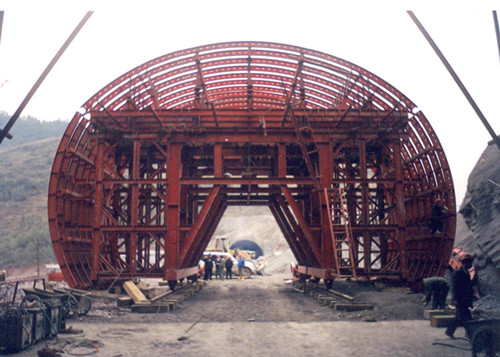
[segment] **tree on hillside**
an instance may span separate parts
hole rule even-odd
[[[9,237],[0,242],[0,266],[2,269],[26,266],[37,264],[37,254],[41,264],[46,263],[54,262],[55,259],[51,242],[46,218],[39,215],[33,215],[27,217],[23,216],[21,222],[20,226],[15,236]]]
[[[53,137],[61,137],[65,130],[68,124],[68,121],[59,120],[51,121],[42,121],[30,116],[25,117],[20,117],[10,131],[13,136],[12,140],[5,139],[2,143],[0,148],[10,147],[36,141]],[[11,116],[4,111],[0,111],[0,127],[4,128]]]

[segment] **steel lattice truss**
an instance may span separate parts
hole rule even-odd
[[[49,189],[49,216],[51,235],[57,259],[69,284],[74,287],[105,285],[117,278],[156,277],[167,279],[173,286],[180,278],[194,278],[199,260],[228,205],[261,205],[269,207],[298,261],[303,276],[315,276],[329,282],[340,276],[409,278],[443,273],[450,256],[455,232],[455,198],[450,169],[438,139],[426,118],[407,97],[372,73],[342,59],[305,48],[265,42],[234,42],[203,46],[166,55],[147,62],[116,79],[89,99],[71,121],[62,139],[55,158]],[[444,233],[430,234],[429,221],[431,208],[437,197],[443,201],[451,213],[445,216]]]

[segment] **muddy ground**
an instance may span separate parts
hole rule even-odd
[[[113,304],[96,303],[88,316],[69,321],[68,325],[84,331],[77,335],[61,335],[47,342],[47,347],[59,349],[61,356],[82,356],[87,355],[110,356],[272,356],[470,356],[468,340],[460,338],[451,340],[446,337],[443,329],[430,327],[429,321],[423,319],[422,294],[407,294],[406,289],[336,281],[334,288],[354,296],[356,301],[371,303],[375,309],[351,313],[339,312],[321,304],[313,298],[298,291],[286,280],[287,276],[278,274],[270,276],[257,276],[244,280],[209,281],[206,286],[171,312],[158,314],[132,314],[128,308],[116,308]],[[44,345],[38,344],[15,356],[34,356]],[[455,335],[462,338],[464,331],[460,328]]]

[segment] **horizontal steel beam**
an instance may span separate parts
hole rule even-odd
[[[313,185],[313,180],[305,178],[306,179],[288,178],[224,178],[181,178],[180,181],[182,185],[208,185],[206,184],[215,185],[233,185],[237,184],[244,185]]]

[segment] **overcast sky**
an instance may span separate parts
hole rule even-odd
[[[120,1],[47,1],[0,0],[0,10],[5,10],[0,49],[0,110],[13,114],[49,62],[88,10],[95,12],[39,89],[23,113],[43,120],[70,119],[79,107],[101,88],[122,74],[153,58],[179,50],[212,43],[243,40],[278,42],[309,48],[340,57],[364,68],[382,78],[403,93],[423,111],[440,139],[451,167],[457,196],[457,204],[461,203],[465,193],[467,177],[491,138],[445,68],[406,12],[412,10],[435,40],[495,130],[500,133],[500,63],[492,12],[500,7],[498,2],[427,1],[352,1],[352,6],[344,1],[271,1],[136,1],[132,2]]]

